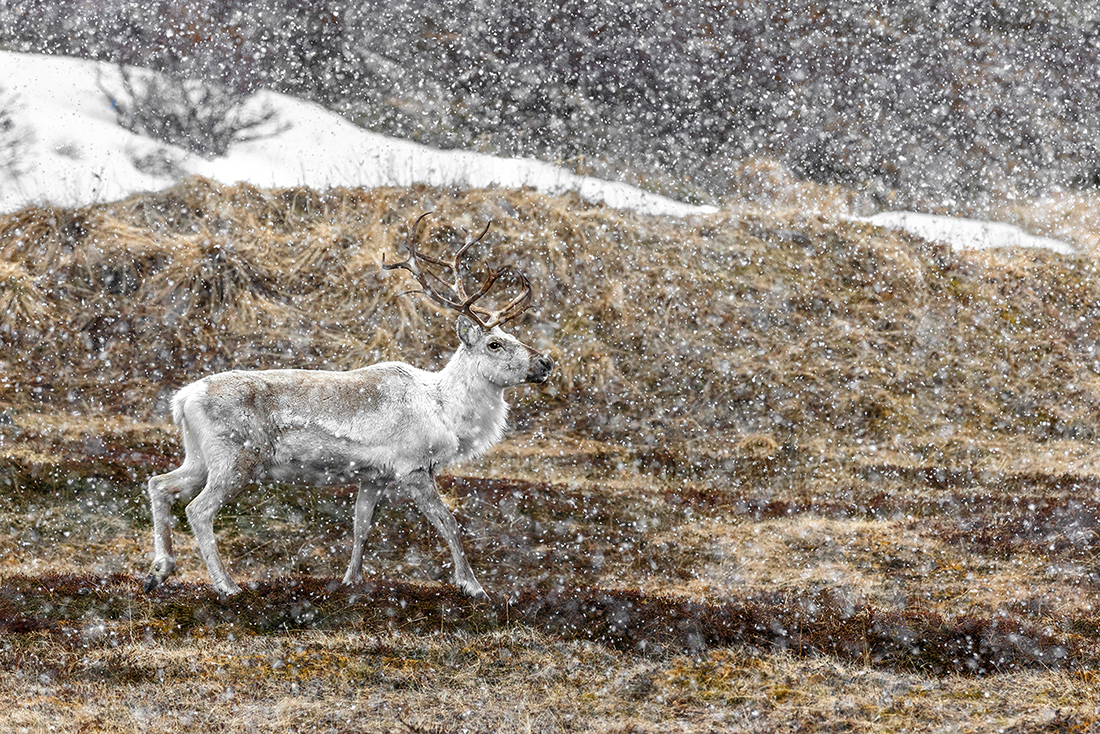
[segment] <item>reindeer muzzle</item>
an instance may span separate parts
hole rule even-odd
[[[553,370],[554,364],[551,359],[543,355],[539,355],[531,360],[529,370],[525,381],[529,383],[541,384],[546,382]]]

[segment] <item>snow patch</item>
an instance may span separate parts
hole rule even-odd
[[[1032,235],[1018,227],[1010,224],[911,212],[883,212],[857,221],[864,221],[881,227],[909,232],[924,239],[951,245],[954,249],[1025,248],[1040,248],[1067,255],[1077,254],[1077,248],[1066,242],[1052,238]]]
[[[269,136],[232,145],[227,155],[210,161],[119,127],[115,113],[100,87],[121,90],[117,68],[110,64],[66,57],[0,52],[0,88],[4,93],[16,128],[31,135],[21,165],[24,173],[16,178],[0,178],[0,213],[43,202],[72,207],[119,199],[132,194],[169,187],[184,173],[205,176],[227,184],[245,182],[262,187],[362,187],[428,185],[434,186],[530,188],[549,194],[575,192],[588,201],[647,214],[681,217],[716,212],[714,207],[694,206],[620,183],[582,176],[542,161],[504,158],[458,150],[444,151],[366,131],[317,105],[272,92],[257,93],[247,103],[261,110],[265,105],[277,113],[267,129]],[[136,162],[169,159],[176,171],[176,175]]]

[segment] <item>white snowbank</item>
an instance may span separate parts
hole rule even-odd
[[[1030,235],[1018,227],[1009,224],[910,212],[883,212],[861,220],[886,228],[905,231],[925,239],[951,245],[954,249],[978,249],[1018,247],[1047,249],[1062,254],[1077,254],[1077,248],[1063,241],[1047,237]]]
[[[134,162],[149,156],[162,156],[165,148],[184,174],[202,175],[228,184],[243,181],[262,187],[310,186],[317,188],[427,184],[434,186],[532,188],[551,195],[574,191],[588,201],[649,214],[681,216],[714,212],[715,208],[694,206],[650,193],[628,185],[582,176],[537,160],[501,158],[462,151],[443,151],[369,132],[316,105],[271,92],[257,93],[248,104],[274,109],[276,116],[268,130],[273,136],[233,145],[226,156],[210,161],[121,128],[97,78],[110,90],[119,90],[118,73],[113,65],[66,57],[0,52],[0,87],[17,132],[30,135],[21,158],[22,174],[13,179],[0,174],[0,213],[39,203],[73,206],[115,200],[137,192],[163,189],[175,182],[174,176],[140,170]]]

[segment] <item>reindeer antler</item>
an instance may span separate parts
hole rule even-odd
[[[508,266],[497,269],[490,267],[486,278],[481,284],[478,291],[472,295],[466,294],[460,269],[460,260],[467,251],[482,240],[491,225],[491,220],[485,227],[481,234],[463,244],[449,261],[427,255],[418,251],[416,245],[416,233],[422,220],[432,212],[425,212],[416,219],[411,226],[404,244],[409,253],[405,260],[387,264],[383,254],[383,269],[390,270],[401,268],[408,270],[421,285],[421,290],[412,292],[424,294],[439,305],[466,315],[486,331],[521,315],[531,305],[531,285],[527,278],[521,273]],[[501,309],[490,311],[473,305],[488,293],[496,282],[502,276],[509,276],[517,280],[522,291]],[[431,264],[451,273],[452,281],[448,282],[443,279],[443,275],[421,267],[421,263]],[[446,287],[450,293],[450,297],[443,295],[433,286],[433,282]]]

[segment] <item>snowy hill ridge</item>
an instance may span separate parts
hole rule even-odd
[[[209,160],[120,127],[115,112],[101,88],[121,89],[117,67],[110,64],[66,57],[0,52],[0,91],[14,127],[12,133],[23,142],[18,148],[17,177],[0,172],[0,212],[9,212],[34,204],[77,206],[116,200],[135,193],[165,189],[184,175],[200,175],[228,184],[244,182],[263,187],[362,187],[428,185],[434,186],[531,188],[550,195],[573,191],[590,202],[647,214],[681,217],[714,212],[715,208],[695,206],[644,191],[636,187],[579,175],[540,160],[502,158],[465,151],[443,151],[369,132],[316,105],[272,92],[256,93],[247,105],[274,110],[275,116],[259,139],[234,143],[225,156]],[[142,165],[141,161],[171,160],[173,171]]]

